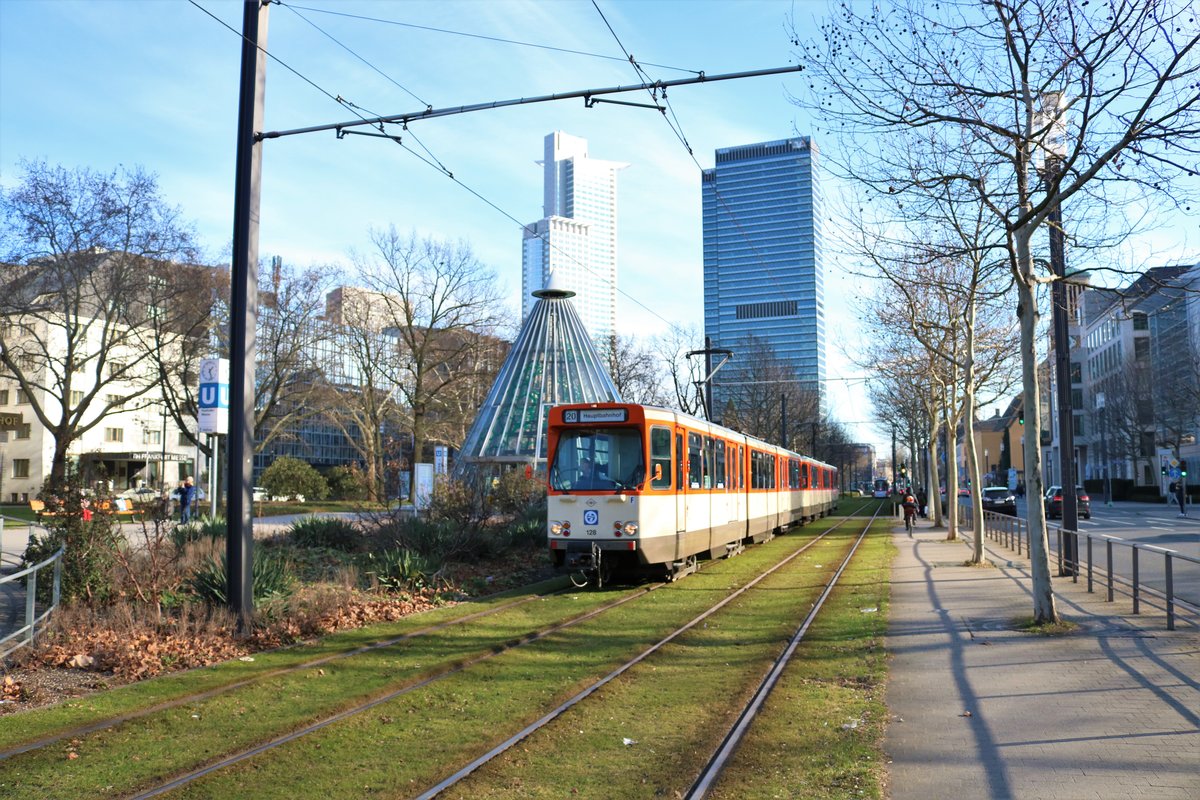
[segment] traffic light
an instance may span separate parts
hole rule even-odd
[[[1180,472],[1181,476],[1187,476],[1187,460],[1180,460],[1179,464]]]
[[[1018,420],[1020,425],[1024,425],[1024,414],[1023,409],[1019,414],[1019,418]]]
[[[1166,475],[1168,474],[1168,469],[1166,465],[1161,466],[1161,474],[1165,476]]]

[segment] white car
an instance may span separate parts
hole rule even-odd
[[[306,498],[301,494],[291,495],[271,495],[269,491],[263,487],[253,487],[252,494],[252,502],[285,502],[292,501],[304,503]]]
[[[148,502],[156,499],[159,495],[158,491],[149,487],[144,486],[140,487],[127,489],[117,494],[118,498],[132,499],[136,502]]]

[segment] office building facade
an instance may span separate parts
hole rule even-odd
[[[715,152],[715,166],[702,174],[704,295],[704,326],[712,346],[734,350],[734,358],[713,380],[713,411],[718,416],[738,383],[755,379],[738,365],[737,350],[752,341],[769,346],[780,363],[788,369],[803,388],[823,396],[825,372],[824,267],[821,225],[822,206],[817,145],[808,136],[719,149]]]
[[[617,257],[617,173],[628,164],[591,158],[586,140],[561,132],[555,132],[545,136],[543,165],[544,175],[544,218],[525,227],[522,254],[523,318],[528,318],[536,303],[535,293],[547,285],[553,272],[562,288],[576,293],[576,309],[593,342],[603,346],[616,329]]]

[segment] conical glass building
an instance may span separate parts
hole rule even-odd
[[[545,288],[532,293],[538,299],[525,321],[465,441],[458,460],[459,467],[514,464],[528,464],[540,470],[546,462],[546,423],[549,407],[563,403],[620,402],[620,397],[570,299],[576,292],[562,288],[553,272]]]

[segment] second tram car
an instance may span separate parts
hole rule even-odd
[[[601,583],[616,573],[665,571],[671,579],[694,570],[699,557],[713,558],[738,552],[746,541],[762,542],[789,526],[823,516],[835,508],[839,496],[837,468],[732,430],[671,410],[635,404],[560,405],[550,410],[548,432],[548,542],[555,564],[566,571],[580,572]]]

